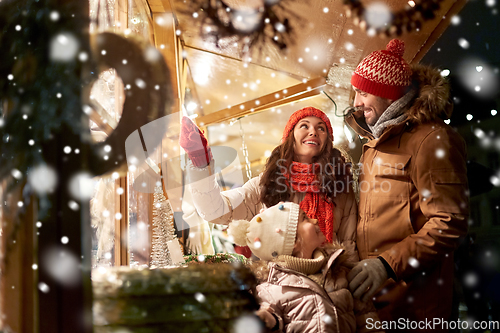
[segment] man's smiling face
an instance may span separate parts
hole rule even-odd
[[[392,104],[393,100],[387,99],[370,94],[358,89],[355,87],[353,87],[356,94],[354,101],[354,107],[358,108],[363,110],[365,118],[366,123],[371,126],[375,125],[378,120],[390,104]]]

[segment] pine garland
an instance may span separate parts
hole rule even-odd
[[[221,0],[194,0],[189,2],[188,9],[183,11],[184,14],[192,15],[195,18],[201,20],[200,33],[203,39],[214,41],[217,47],[224,48],[222,41],[226,39],[231,46],[235,41],[241,43],[241,53],[245,54],[254,46],[259,45],[260,50],[264,45],[271,44],[276,46],[281,50],[285,50],[287,46],[295,43],[295,34],[292,26],[292,22],[297,23],[301,22],[302,18],[287,8],[287,4],[298,0],[279,0],[265,1],[261,7],[239,11],[231,7]]]
[[[227,263],[237,263],[248,264],[249,260],[244,256],[239,254],[233,253],[216,253],[218,254],[211,255],[197,254],[184,256],[185,262],[187,265],[194,264],[206,264]]]
[[[365,19],[366,8],[361,2],[360,0],[343,0],[344,5],[346,8],[346,13],[347,17],[353,17],[353,22],[362,29],[370,32],[370,31],[383,37],[394,35],[401,35],[405,31],[410,32],[413,30],[418,30],[421,28],[424,21],[430,20],[435,18],[435,13],[440,9],[440,3],[444,0],[414,0],[415,5],[413,7],[409,5],[404,9],[392,14],[391,24],[387,26],[377,28],[371,27],[369,23]]]
[[[79,108],[81,97],[81,78],[80,67],[82,62],[77,56],[67,61],[58,61],[50,57],[50,46],[58,43],[58,38],[62,43],[73,42],[78,44],[78,53],[83,52],[89,54],[85,39],[80,35],[68,33],[70,31],[77,31],[80,26],[82,32],[89,24],[88,19],[77,15],[79,7],[76,2],[66,2],[62,7],[53,2],[26,1],[22,5],[15,1],[8,1],[0,6],[0,47],[2,51],[2,61],[0,61],[0,111],[1,115],[0,138],[0,181],[8,177],[14,169],[19,170],[24,177],[31,166],[38,165],[47,159],[44,155],[44,149],[51,144],[54,134],[64,127],[78,134],[89,126],[75,118],[75,109]],[[17,179],[9,178],[10,182],[18,183]],[[9,106],[2,110],[2,106]]]

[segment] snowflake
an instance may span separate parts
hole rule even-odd
[[[464,284],[469,287],[471,288],[476,286],[479,282],[479,278],[478,278],[477,274],[476,274],[472,272],[468,272],[464,277]]]
[[[458,41],[459,46],[463,48],[464,49],[468,49],[470,45],[468,41],[466,39],[462,38],[461,37]]]
[[[69,33],[61,33],[53,37],[51,41],[50,40],[49,53],[50,59],[57,62],[68,62],[74,59],[78,51],[79,47],[79,43],[77,38],[73,35]]]
[[[37,166],[31,170],[28,175],[28,182],[36,193],[41,194],[51,193],[55,188],[58,182],[57,172],[52,168],[46,165],[41,165]]]
[[[412,257],[411,256],[408,260],[409,265],[413,267],[414,268],[418,268],[419,266],[419,262],[416,258]]]
[[[328,325],[333,323],[333,321],[332,317],[327,314],[326,314],[321,317],[321,318],[324,323]]]
[[[72,253],[64,249],[54,247],[54,248],[47,250],[42,257],[43,264],[47,271],[55,280],[64,285],[68,286],[72,286],[76,284],[80,278],[80,274],[79,259]]]
[[[494,186],[499,187],[500,187],[500,178],[496,176],[492,176],[490,179],[490,181]]]
[[[392,18],[392,14],[390,8],[386,5],[382,3],[374,3],[366,7],[365,17],[367,24],[375,29],[383,28],[389,24]]]
[[[74,198],[82,200],[89,200],[93,196],[94,190],[95,181],[93,180],[91,175],[87,173],[78,173],[71,178],[69,182],[69,187],[70,193]]]
[[[202,303],[206,301],[206,298],[202,293],[198,292],[194,294],[195,299],[199,302]]]
[[[60,17],[60,16],[59,12],[55,11],[52,11],[50,14],[50,19],[53,21],[58,21]]]
[[[69,208],[75,211],[76,211],[80,208],[79,207],[78,203],[74,202],[76,201],[70,200],[68,203]]]
[[[460,24],[461,20],[459,16],[456,15],[451,18],[451,22],[453,25],[457,25]]]
[[[431,193],[428,189],[422,189],[421,193],[424,198],[426,198],[430,197]]]
[[[42,292],[44,293],[48,293],[50,290],[49,286],[45,283],[44,282],[40,282],[38,285],[38,289]]]
[[[445,150],[443,149],[436,149],[436,157],[441,159],[442,158],[445,156]]]
[[[160,53],[155,47],[151,46],[146,49],[144,54],[146,61],[153,63],[156,62],[160,61],[162,58]]]
[[[259,333],[262,331],[261,326],[261,322],[256,316],[250,315],[244,315],[238,318],[237,318],[234,324],[234,328],[232,332],[237,333]]]
[[[146,87],[146,82],[143,80],[139,78],[138,77],[135,81],[136,86],[140,88],[141,89],[145,89]]]

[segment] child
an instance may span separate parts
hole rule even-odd
[[[262,308],[256,313],[272,331],[301,332],[369,332],[366,326],[368,318],[372,322],[379,321],[373,305],[354,300],[348,288],[347,274],[354,263],[349,263],[349,257],[338,243],[324,245],[326,240],[315,219],[309,219],[296,203],[280,203],[256,215],[251,221],[237,220],[230,223],[229,232],[236,244],[249,246],[255,256],[266,262],[256,274],[261,283],[257,288],[258,297]]]

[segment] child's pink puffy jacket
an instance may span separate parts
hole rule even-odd
[[[342,248],[328,250],[330,257],[322,270],[325,277],[324,289],[307,276],[296,271],[281,267],[277,262],[269,262],[269,273],[267,281],[257,286],[258,297],[261,303],[261,307],[268,308],[275,314],[279,321],[279,332],[324,333],[375,332],[366,328],[367,320],[371,318],[369,322],[374,322],[379,320],[374,307],[372,303],[363,303],[353,298],[348,288],[347,274],[352,266],[345,258],[349,258]]]

